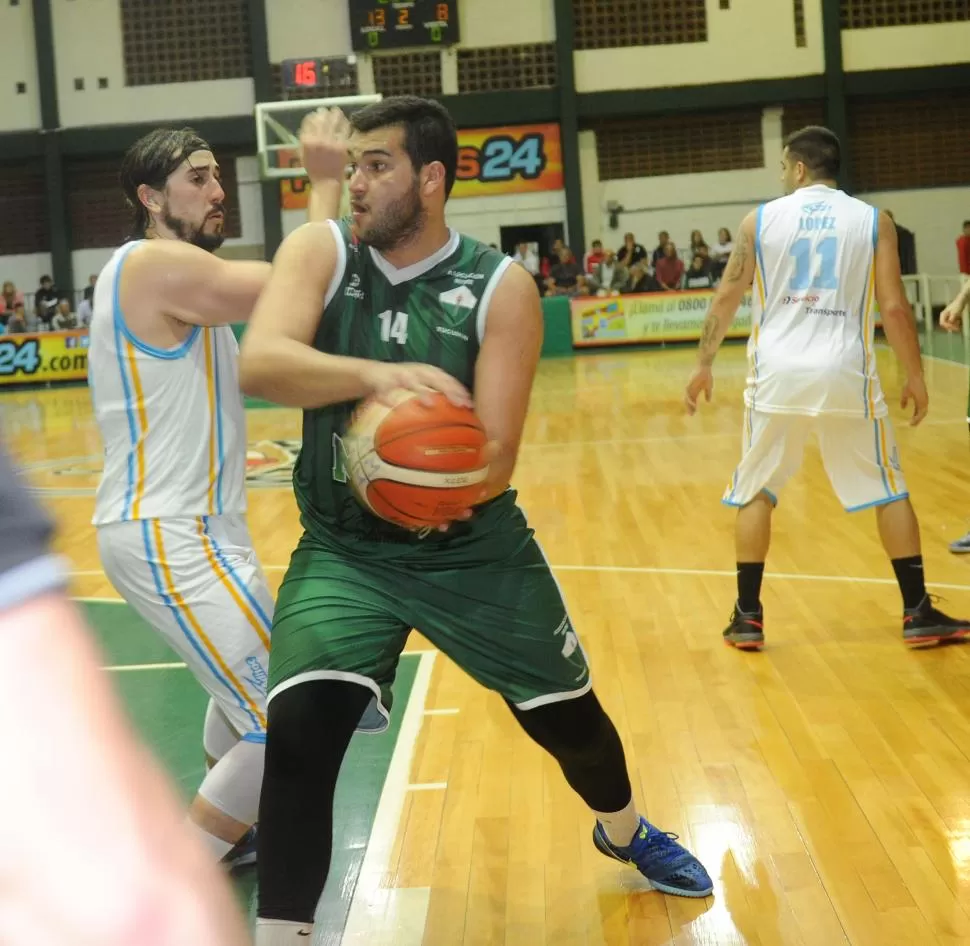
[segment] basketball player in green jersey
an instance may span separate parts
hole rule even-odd
[[[618,734],[593,693],[586,660],[555,581],[509,486],[541,345],[542,315],[532,276],[503,255],[446,227],[445,205],[457,168],[457,135],[447,111],[434,101],[390,97],[353,115],[349,183],[352,214],[347,220],[304,226],[289,236],[278,253],[268,285],[243,340],[241,382],[248,393],[304,409],[303,447],[293,479],[304,531],[281,588],[274,621],[270,676],[266,766],[260,808],[258,946],[306,944],[330,863],[333,798],[339,767],[355,728],[386,724],[397,662],[411,627],[417,628],[473,678],[501,694],[525,731],[557,760],[565,776],[595,815],[594,842],[601,853],[635,865],[654,887],[671,894],[703,897],[713,885],[702,865],[673,838],[638,815]],[[495,449],[482,502],[444,532],[412,533],[375,518],[356,500],[347,482],[340,442],[356,401],[400,387],[440,390],[457,403],[473,403]]]
[[[970,300],[970,279],[967,279],[957,295],[941,313],[940,326],[950,333],[961,331],[964,313]],[[964,535],[950,543],[949,549],[952,553],[959,554],[970,553],[970,530]],[[970,427],[970,393],[968,393],[967,422]]]

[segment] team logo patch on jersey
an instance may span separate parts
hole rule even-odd
[[[827,212],[831,207],[830,203],[823,201],[808,203],[803,205],[801,209],[804,214],[817,214]]]
[[[345,297],[353,298],[358,300],[362,300],[366,297],[364,291],[359,288],[360,284],[360,278],[359,274],[355,273],[350,278],[349,283],[344,292]]]
[[[476,306],[478,299],[474,293],[465,285],[459,285],[452,289],[439,294],[439,301],[443,304],[465,309],[472,310]]]
[[[31,491],[57,497],[94,496],[102,474],[102,457],[98,455],[69,457],[24,464],[20,467],[29,480]],[[293,471],[301,446],[301,440],[261,440],[247,445],[246,472],[246,486],[251,489],[268,488],[291,489]]]

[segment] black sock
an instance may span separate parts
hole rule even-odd
[[[922,555],[893,559],[892,564],[902,595],[905,609],[909,610],[919,607],[926,595]]]
[[[738,606],[740,610],[750,614],[760,611],[760,593],[765,565],[764,562],[737,562]]]

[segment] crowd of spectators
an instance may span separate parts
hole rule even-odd
[[[562,240],[556,240],[549,256],[540,258],[534,244],[520,243],[512,258],[531,272],[544,296],[599,296],[714,288],[719,281],[733,247],[732,235],[727,228],[720,228],[716,244],[709,246],[699,229],[691,232],[688,250],[680,252],[667,231],[659,232],[657,246],[649,251],[630,233],[625,234],[622,245],[616,250],[604,248],[601,239],[594,240],[580,262]]]
[[[50,276],[41,276],[37,289],[27,297],[12,281],[4,281],[0,293],[0,334],[19,334],[68,330],[87,327],[91,319],[94,289],[97,277],[92,274],[75,309],[74,293],[59,293]]]

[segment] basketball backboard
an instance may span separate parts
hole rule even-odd
[[[300,164],[299,151],[299,129],[304,116],[315,109],[323,107],[339,107],[349,116],[363,107],[381,101],[381,94],[372,94],[312,99],[304,99],[256,104],[255,111],[257,150],[261,177],[265,180],[280,180],[306,177],[306,173]]]

